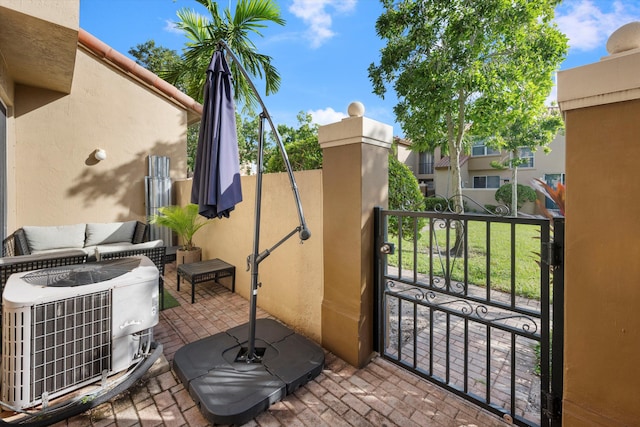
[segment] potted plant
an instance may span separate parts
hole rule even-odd
[[[158,209],[159,213],[152,218],[149,223],[167,227],[176,233],[179,237],[182,244],[176,253],[176,264],[196,262],[201,260],[201,248],[193,246],[193,236],[199,229],[209,223],[198,214],[198,206],[194,204],[189,204],[183,207],[181,206],[166,206]]]

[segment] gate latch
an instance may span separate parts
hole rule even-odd
[[[387,242],[383,243],[379,250],[382,254],[391,255],[395,253],[395,245],[392,243],[385,243]]]
[[[547,265],[552,266],[550,267],[558,266],[562,265],[562,248],[554,242],[546,242],[547,252],[547,257],[546,261]]]
[[[550,420],[553,419],[558,419],[562,415],[561,406],[562,406],[561,399],[554,395],[554,394],[547,391],[542,391],[543,399],[543,406],[542,411],[546,418]]]

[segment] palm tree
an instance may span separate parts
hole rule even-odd
[[[217,3],[213,0],[196,0],[211,13],[211,20],[189,8],[180,9],[177,13],[180,21],[175,24],[185,32],[189,39],[183,52],[183,60],[161,76],[171,83],[183,82],[187,94],[202,103],[202,93],[206,75],[206,71],[213,53],[218,47],[219,41],[223,40],[239,59],[247,72],[252,76],[266,80],[266,95],[279,91],[280,75],[271,63],[271,57],[258,53],[254,44],[249,38],[250,32],[262,36],[259,29],[266,28],[268,22],[284,25],[285,21],[281,18],[279,9],[274,0],[238,0],[234,14],[227,7],[224,11],[224,15],[220,14]],[[229,61],[235,85],[235,99],[249,107],[257,101],[249,85],[233,60]]]

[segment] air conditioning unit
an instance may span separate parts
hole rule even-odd
[[[158,323],[158,270],[148,258],[141,256],[71,266],[59,267],[14,274],[8,279],[3,294],[2,321],[2,400],[12,406],[23,409],[33,407],[127,369],[144,357],[153,340],[152,327]]]

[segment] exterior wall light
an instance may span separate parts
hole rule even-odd
[[[105,160],[107,158],[107,154],[106,151],[100,148],[99,148],[95,150],[94,155],[95,159],[99,161]]]

